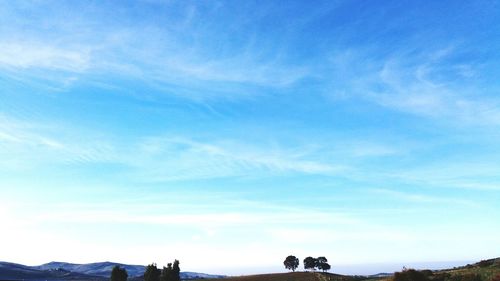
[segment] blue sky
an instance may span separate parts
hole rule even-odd
[[[500,256],[500,220],[500,107],[498,71],[500,57],[499,1],[315,1],[149,1],[0,1],[0,216],[3,230],[0,234],[1,259],[28,264],[39,264],[53,260],[74,262],[111,261],[141,264],[153,262],[163,265],[177,257],[183,270],[233,274],[282,270],[282,261],[287,255],[328,257],[334,272],[376,273],[385,264],[409,265],[418,263],[468,261]]]

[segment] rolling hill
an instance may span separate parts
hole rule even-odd
[[[62,262],[52,262],[45,264],[32,267],[41,270],[51,270],[62,269],[67,271],[79,273],[88,275],[105,277],[109,277],[112,269],[117,265],[121,267],[126,269],[129,276],[132,277],[142,276],[145,270],[145,266],[139,265],[131,265],[109,262],[103,262],[83,264],[77,264]]]
[[[288,273],[280,273],[242,276],[236,277],[227,277],[223,281],[392,281],[393,274],[383,273],[367,276],[356,276],[317,272],[293,272]],[[423,270],[428,276],[428,281],[490,281],[500,273],[500,258],[485,260],[476,263],[450,269],[436,270],[432,271],[428,270]],[[408,281],[415,281],[413,280],[405,280]]]
[[[36,268],[19,264],[4,262],[0,262],[0,279],[3,280],[96,280],[100,277],[74,272],[73,272],[62,269],[40,270]]]
[[[136,279],[140,280],[145,270],[145,266],[139,265],[130,265],[111,262],[103,262],[84,264],[77,264],[62,262],[52,262],[36,266],[28,266],[20,264],[5,262],[0,262],[0,280],[31,280],[35,281],[42,280],[49,280],[53,281],[62,280],[108,280],[111,273],[112,268],[117,265],[127,270],[130,279]],[[212,275],[203,273],[191,272],[180,272],[181,279],[185,280],[198,279],[214,279],[226,277],[222,275]]]
[[[55,281],[100,281],[109,280],[110,272],[116,264],[128,270],[130,279],[134,281],[142,281],[142,277],[145,267],[141,265],[131,265],[108,262],[104,262],[84,264],[76,264],[61,262],[52,262],[37,266],[29,266],[6,262],[0,262],[0,280]],[[330,273],[314,272],[300,272],[267,274],[253,275],[234,277],[228,277],[221,275],[211,275],[202,273],[190,272],[181,272],[181,279],[186,280],[216,280],[223,277],[225,281],[392,281],[392,274],[382,274],[367,276],[362,276],[342,275]],[[422,270],[427,276],[427,281],[492,281],[494,277],[500,275],[500,258],[485,260],[476,263],[450,269],[436,270],[432,271],[428,270]]]

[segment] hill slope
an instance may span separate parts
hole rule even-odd
[[[296,272],[292,273],[282,273],[270,274],[252,275],[236,277],[229,277],[224,279],[224,281],[392,281],[393,274],[380,274],[368,276],[360,276],[342,275],[329,273],[313,272]],[[451,269],[435,270],[436,271],[424,270],[428,276],[428,281],[491,281],[493,277],[500,274],[500,258],[495,259],[485,260],[477,263]]]
[[[105,277],[109,277],[113,267],[117,265],[121,267],[126,269],[129,277],[133,277],[142,276],[145,270],[145,266],[139,265],[130,265],[111,262],[103,262],[84,264],[77,264],[62,262],[51,262],[38,266],[34,266],[33,268],[44,270],[51,270],[62,269],[67,271],[79,273],[89,275]]]
[[[88,275],[75,272],[71,272],[63,269],[41,270],[31,267],[19,264],[4,262],[0,262],[0,279],[7,280],[96,280],[97,276]]]
[[[439,274],[440,273],[445,274],[449,274],[452,280],[454,276],[476,276],[474,275],[480,276],[482,281],[489,281],[496,276],[500,274],[500,258],[493,259],[483,260],[477,263],[451,269],[436,271],[435,274]]]
[[[126,269],[130,279],[135,279],[140,280],[145,270],[145,266],[139,265],[130,265],[111,262],[103,262],[84,264],[77,264],[62,262],[52,262],[37,266],[29,266],[6,262],[0,262],[0,280],[49,280],[53,281],[60,280],[93,280],[97,281],[104,280],[108,281],[113,267],[117,265]],[[222,278],[225,276],[219,275],[211,275],[203,273],[191,272],[181,272],[180,276],[182,280],[199,279],[211,279]]]
[[[334,274],[330,273],[314,272],[291,272],[289,273],[278,273],[270,274],[250,275],[246,276],[230,277],[224,278],[224,281],[354,281],[363,280],[367,277],[357,276],[353,276]]]

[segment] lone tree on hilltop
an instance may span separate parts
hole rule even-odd
[[[110,281],[126,281],[128,277],[128,274],[125,268],[121,268],[117,265],[115,266],[114,266],[111,272],[111,274]]]
[[[329,261],[326,258],[326,257],[321,256],[323,257],[319,257],[316,259],[316,263],[315,267],[319,268],[318,269],[323,271],[323,272],[327,271],[331,269],[331,267],[327,262]]]
[[[306,257],[303,262],[304,264],[304,269],[307,270],[309,269],[314,270],[316,266],[316,262],[317,263],[315,258],[308,256],[310,257]]]
[[[146,267],[146,269],[144,273],[144,281],[160,281],[160,271],[157,267],[156,263],[152,263]]]
[[[295,271],[299,265],[299,259],[296,257],[292,255],[291,255],[287,257],[286,258],[284,261],[284,265],[286,269],[291,270],[294,272],[296,272]]]

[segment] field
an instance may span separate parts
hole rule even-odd
[[[318,272],[292,272],[288,273],[264,274],[224,278],[224,281],[348,281],[365,280],[368,278],[364,277],[352,276]],[[216,279],[211,279],[214,281]]]
[[[485,260],[471,265],[467,265],[462,267],[457,267],[457,268],[439,271],[436,272],[437,274],[442,273],[449,274],[453,277],[454,276],[458,276],[477,275],[481,276],[481,280],[486,281],[490,281],[494,277],[500,274],[500,257],[495,259]]]
[[[429,270],[421,270],[425,273],[427,281],[490,281],[496,276],[500,274],[500,258],[483,261],[473,264],[455,268],[431,271]],[[330,273],[314,272],[292,272],[288,273],[264,274],[224,278],[224,281],[393,281],[393,276],[385,277],[360,276],[342,275]],[[420,280],[416,280],[408,279],[404,281],[422,281]],[[211,281],[216,281],[216,279],[211,279]]]

